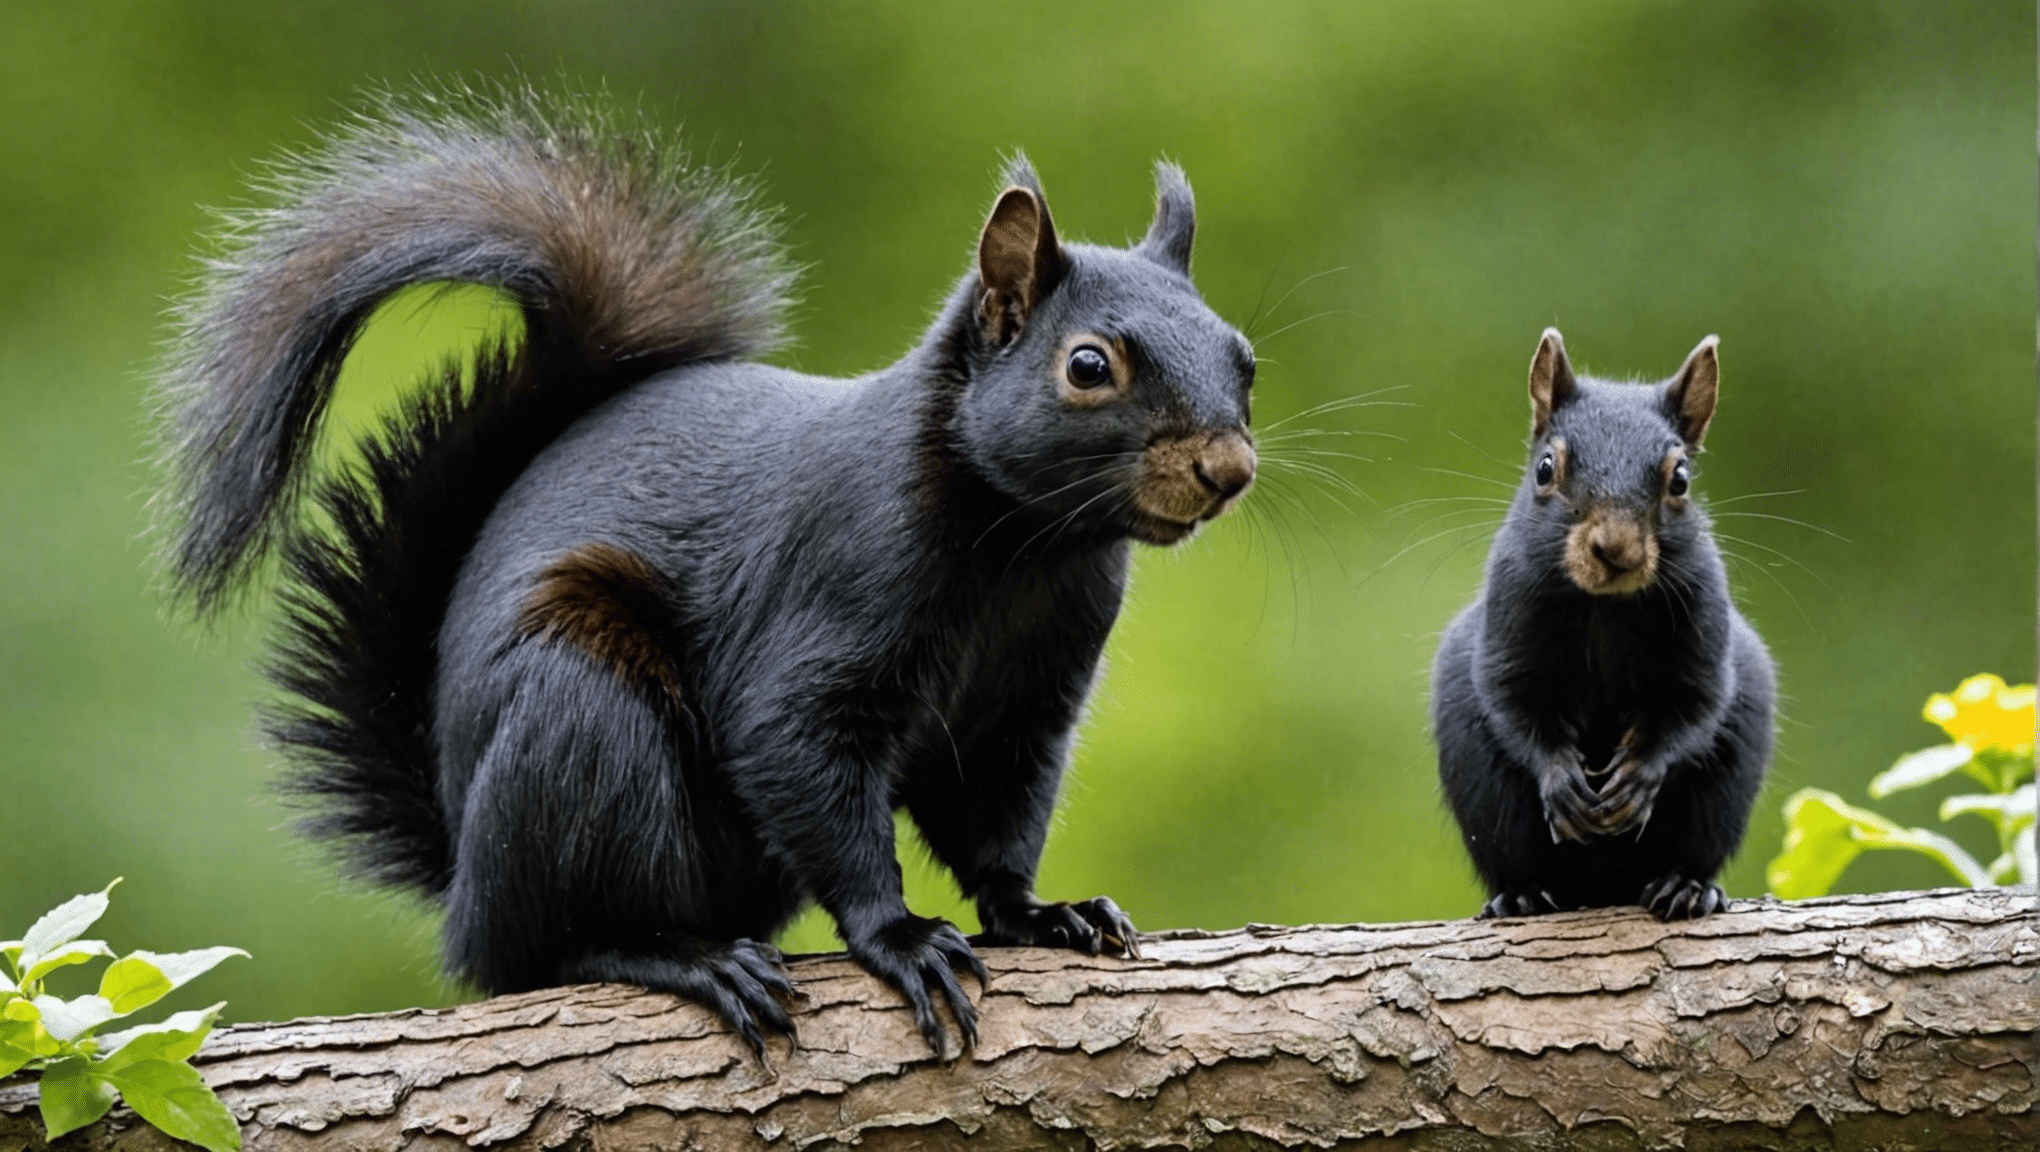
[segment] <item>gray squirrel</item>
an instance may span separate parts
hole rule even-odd
[[[1253,482],[1252,346],[1204,303],[1190,279],[1193,197],[1179,170],[1159,164],[1153,226],[1128,250],[1061,242],[1030,165],[1013,161],[965,272],[920,341],[893,365],[854,379],[824,379],[757,362],[780,338],[790,277],[769,217],[727,176],[687,166],[669,142],[516,92],[385,102],[317,156],[285,165],[281,204],[245,219],[183,313],[181,348],[163,385],[173,583],[201,614],[220,610],[274,552],[283,557],[283,632],[268,665],[287,697],[265,720],[293,766],[285,788],[312,802],[311,832],[341,841],[359,872],[443,903],[449,969],[489,993],[605,979],[671,991],[708,1005],[761,1053],[764,1029],[790,1035],[787,976],[769,939],[811,900],[828,911],[855,961],[903,993],[930,1048],[946,1051],[938,998],[971,1046],[977,1016],[954,971],[985,972],[962,931],[906,907],[892,817],[902,807],[977,909],[986,943],[1139,954],[1133,923],[1110,899],[1046,902],[1032,891],[1062,772],[1127,581],[1130,540],[1170,546],[1227,510]],[[520,308],[523,331],[442,372],[363,443],[362,467],[314,477],[310,459],[342,360],[375,307],[399,289],[437,281],[495,285]],[[309,494],[331,527],[301,512]]]
[[[1568,908],[1642,904],[1661,919],[1694,917],[1726,909],[1715,878],[1741,841],[1772,750],[1775,676],[1765,645],[1732,602],[1721,557],[1693,489],[1695,457],[1716,408],[1719,374],[1716,337],[1704,339],[1673,378],[1657,384],[1626,384],[1574,376],[1558,330],[1547,329],[1529,369],[1534,428],[1529,465],[1493,542],[1480,595],[1449,624],[1434,661],[1431,712],[1444,794],[1489,897],[1481,916],[1524,915]]]

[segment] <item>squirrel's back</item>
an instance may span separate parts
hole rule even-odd
[[[750,189],[721,172],[693,166],[669,138],[614,123],[584,104],[555,105],[523,89],[486,95],[453,91],[404,102],[386,97],[320,151],[275,166],[274,205],[233,219],[186,306],[159,391],[172,585],[202,613],[217,611],[273,551],[284,557],[287,636],[271,662],[271,677],[297,699],[271,708],[266,727],[298,764],[288,787],[317,801],[310,829],[346,840],[357,868],[386,881],[439,892],[450,870],[446,828],[435,803],[429,716],[439,627],[461,563],[497,502],[541,450],[598,405],[657,373],[684,364],[756,357],[778,344],[792,276],[769,215],[752,206]],[[378,304],[405,287],[448,281],[498,287],[521,311],[523,337],[481,349],[471,365],[452,364],[364,441],[358,468],[315,479],[309,463],[344,357]],[[299,506],[311,491],[332,528],[307,527]]]

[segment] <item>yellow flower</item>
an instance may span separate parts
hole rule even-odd
[[[1931,695],[1923,711],[1924,718],[1941,726],[1950,737],[1974,750],[1992,748],[2015,753],[2031,751],[2035,743],[2035,685],[2008,686],[1995,674],[1979,674],[1964,680],[1952,694]]]

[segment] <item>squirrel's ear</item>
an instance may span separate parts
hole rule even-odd
[[[1665,411],[1678,427],[1681,437],[1688,445],[1698,447],[1715,411],[1718,395],[1718,336],[1709,335],[1692,351],[1666,390],[1664,398]]]
[[[1018,336],[1038,302],[1057,284],[1066,269],[1066,259],[1058,243],[1046,202],[1036,189],[1017,182],[1002,193],[993,208],[981,235],[978,254],[979,275],[982,286],[977,308],[980,327],[993,345],[1002,347]],[[1015,160],[1013,169],[1032,183],[1032,173],[1023,160]]]
[[[1155,216],[1149,231],[1134,251],[1155,262],[1187,275],[1189,271],[1195,227],[1194,199],[1188,182],[1180,168],[1167,162],[1156,162],[1155,173],[1157,200]]]
[[[1544,438],[1549,428],[1552,414],[1570,400],[1576,392],[1575,378],[1565,352],[1561,334],[1556,328],[1547,328],[1542,335],[1530,368],[1529,392],[1533,405],[1535,438]]]

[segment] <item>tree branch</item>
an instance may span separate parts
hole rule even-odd
[[[2039,1143],[2040,913],[2031,888],[1886,894],[1785,904],[1738,902],[1730,913],[1667,926],[1629,908],[1518,920],[1178,932],[1143,938],[1144,962],[1030,949],[988,949],[981,1046],[968,1061],[931,1061],[898,998],[837,955],[797,959],[799,1051],[776,1045],[767,1069],[700,1007],[614,985],[559,989],[431,1011],[232,1026],[214,1036],[196,1062],[239,1118],[251,1149],[860,1147],[1109,1149],[1363,1146],[1382,1149],[1647,1148],[2022,1148]],[[120,1109],[64,1148],[158,1150],[177,1146]],[[30,1084],[0,1087],[0,1148],[43,1148]]]

